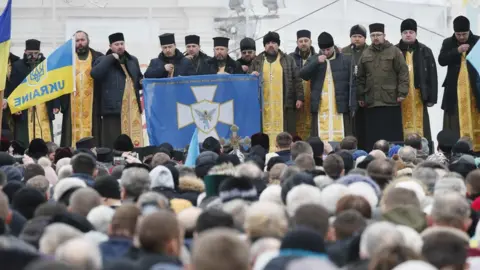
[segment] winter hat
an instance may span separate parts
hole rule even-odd
[[[70,158],[74,155],[69,147],[64,147],[62,148],[57,148],[57,150],[55,152],[55,157],[54,162],[56,165],[58,161],[64,158]]]
[[[282,240],[280,250],[280,254],[286,253],[293,250],[299,250],[321,254],[326,253],[326,249],[324,240],[324,236],[313,230],[308,228],[302,227],[297,227],[286,234]]]
[[[173,33],[166,33],[159,36],[160,43],[162,46],[165,45],[175,44],[175,37]]]
[[[11,166],[4,166],[0,167],[0,171],[1,170],[6,174],[8,183],[9,182],[12,181],[21,181],[23,177],[22,173],[17,167],[13,166],[9,165]]]
[[[259,201],[267,201],[275,203],[283,206],[283,203],[281,199],[281,191],[282,189],[280,185],[270,185],[261,193],[259,197]]]
[[[364,156],[368,156],[368,153],[366,151],[362,150],[355,150],[352,155],[353,159],[356,161],[359,157]]]
[[[349,190],[349,194],[360,196],[366,199],[369,203],[371,207],[371,209],[375,209],[378,204],[379,200],[379,198],[375,191],[375,189],[369,183],[363,182],[356,182],[347,186]]]
[[[455,18],[453,22],[453,27],[455,32],[466,32],[470,31],[470,21],[464,16],[459,16]]]
[[[164,166],[160,165],[156,167],[149,173],[151,180],[150,189],[152,189],[158,187],[163,187],[167,188],[174,189],[174,183],[172,174],[169,169]]]
[[[121,195],[119,181],[112,176],[104,176],[96,179],[93,188],[99,193],[101,197],[106,198],[117,199],[121,199]]]
[[[259,145],[263,147],[266,151],[269,151],[270,146],[268,145],[270,144],[268,135],[264,133],[255,133],[257,134],[253,134],[251,138],[251,146],[253,147],[257,145]]]
[[[186,36],[185,37],[185,43],[186,45],[191,44],[192,44],[200,45],[200,36],[196,35],[188,35]]]
[[[170,206],[173,211],[177,214],[184,210],[193,206],[191,202],[185,199],[178,198],[174,198],[170,200]]]
[[[31,141],[29,146],[28,149],[28,155],[33,158],[35,159],[39,159],[39,158],[47,155],[48,153],[48,148],[44,140],[39,138],[36,138]]]
[[[393,146],[389,149],[388,156],[390,158],[391,158],[395,155],[398,154],[399,150],[403,147],[399,145],[395,145]]]
[[[229,164],[233,164],[231,165],[236,166],[240,164],[240,160],[237,155],[227,154],[223,154],[219,155],[216,161],[216,165]]]
[[[248,50],[256,50],[256,41],[251,38],[245,37],[247,38],[242,39],[240,43],[240,47],[241,51]]]
[[[318,37],[318,44],[320,48],[321,49],[325,49],[330,48],[334,46],[334,42],[333,38],[330,34],[326,32],[322,32]]]
[[[116,150],[126,152],[132,151],[134,150],[134,146],[132,141],[130,137],[129,136],[125,134],[122,134],[116,138],[113,144],[113,149]]]
[[[300,172],[290,177],[284,181],[281,185],[282,189],[281,193],[282,201],[285,205],[288,192],[296,186],[301,184],[305,184],[309,185],[316,186],[312,175],[304,172]]]
[[[46,196],[39,191],[33,188],[28,187],[24,187],[15,193],[12,203],[12,208],[20,213],[28,220],[33,218],[35,209],[41,204],[47,201]]]
[[[298,31],[297,32],[297,40],[301,38],[309,38],[310,40],[311,36],[311,32],[308,30],[300,30]]]
[[[11,142],[11,146],[13,149],[13,154],[21,155],[25,154],[25,152],[27,148],[25,144],[23,142],[19,141],[13,141]]]
[[[68,212],[63,212],[65,213],[58,214],[52,217],[50,224],[57,223],[63,223],[71,226],[80,231],[84,233],[86,233],[95,229],[91,223],[84,217],[80,215],[75,214]]]
[[[214,47],[224,47],[228,48],[230,39],[226,37],[214,37],[213,39]]]
[[[366,169],[372,160],[373,161],[375,159],[372,155],[368,155],[360,162],[357,161],[357,168]]]
[[[369,25],[369,29],[370,33],[377,32],[379,32],[384,33],[385,31],[385,25],[381,23],[374,23]]]
[[[202,178],[202,179],[207,175],[209,170],[214,166],[215,166],[217,158],[218,158],[218,154],[215,153],[210,151],[206,151],[201,153],[200,154],[196,159],[195,168],[195,172],[198,178]]]
[[[63,179],[56,184],[54,188],[53,197],[54,201],[59,201],[69,190],[87,187],[86,183],[82,179],[73,177],[69,177],[71,178],[67,178]]]
[[[455,154],[470,154],[472,153],[471,148],[468,142],[464,141],[460,141],[456,142],[452,149],[452,153]]]
[[[378,184],[373,180],[369,177],[360,175],[346,175],[337,180],[336,183],[341,184],[348,186],[354,183],[361,182],[363,182],[369,185],[373,190],[376,196],[379,197],[381,196],[381,190]]]
[[[354,35],[360,35],[366,38],[366,31],[365,27],[362,26],[357,24],[357,25],[352,26],[350,30],[350,37]]]
[[[345,150],[343,150],[336,153],[337,154],[343,159],[344,164],[345,174],[348,174],[349,171],[354,168],[354,162],[352,154]]]
[[[6,185],[2,187],[2,191],[6,194],[9,200],[10,205],[11,204],[13,200],[13,198],[16,192],[25,187],[25,184],[20,181],[11,181],[6,184]]]
[[[248,201],[257,201],[258,197],[257,191],[250,178],[242,177],[229,177],[222,182],[219,187],[219,196],[223,203],[236,199],[242,199]]]
[[[84,137],[77,141],[75,145],[76,147],[76,149],[90,149],[95,148],[95,142],[94,137],[90,136],[86,137]]]
[[[43,168],[45,172],[45,176],[51,185],[54,186],[58,181],[58,177],[54,169],[50,166],[46,167],[43,167]]]
[[[403,21],[402,20],[401,27],[401,33],[402,33],[407,30],[412,30],[416,32],[417,32],[417,24],[415,20],[411,19],[407,19]]]
[[[205,151],[211,151],[218,154],[221,152],[221,145],[220,143],[216,138],[212,137],[208,137],[203,141],[202,146],[202,150]]]
[[[41,238],[46,227],[49,225],[51,217],[49,216],[37,216],[27,222],[24,227],[19,237],[22,240],[30,244],[38,249],[39,247],[39,242]]]
[[[312,148],[314,155],[314,157],[319,157],[323,155],[324,151],[324,144],[320,138],[318,137],[310,137],[307,141],[310,145]]]
[[[0,152],[0,166],[3,166],[14,165],[16,162],[14,158],[12,156],[5,152]]]
[[[449,170],[453,172],[456,172],[462,175],[462,176],[465,180],[466,177],[469,173],[477,168],[474,157],[470,155],[462,155],[460,158],[449,165]]]
[[[437,139],[439,146],[448,147],[452,147],[456,144],[459,139],[459,136],[451,130],[446,129],[441,131],[440,131],[437,136]]]
[[[171,164],[165,164],[164,166],[168,169],[169,169],[172,175],[174,184],[174,188],[177,189],[179,185],[179,172],[175,165]]]
[[[263,39],[263,43],[264,47],[267,43],[271,42],[274,42],[280,45],[280,37],[278,33],[277,32],[273,32],[269,31],[264,37]]]

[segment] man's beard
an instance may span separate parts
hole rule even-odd
[[[218,62],[224,62],[226,58],[226,57],[223,56],[223,55],[219,55],[215,57]]]
[[[77,54],[83,54],[87,53],[89,49],[88,46],[83,47],[82,45],[82,47],[78,47],[76,50]]]
[[[274,56],[275,56],[279,53],[273,49],[268,49],[270,50],[266,50],[265,52],[267,55]]]

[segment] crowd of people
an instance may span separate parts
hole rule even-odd
[[[285,132],[278,134],[272,151],[267,133],[252,134],[251,146],[243,152],[233,151],[229,145],[223,147],[217,139],[210,137],[205,140],[193,167],[183,165],[185,157],[177,155],[171,145],[165,143],[158,147],[149,147],[136,154],[132,139],[123,134],[114,141],[115,149],[97,148],[92,145],[93,138],[81,139],[75,150],[34,139],[27,149],[4,141],[0,155],[0,269],[10,270],[73,269],[84,270],[119,269],[140,270],[175,269],[216,270],[260,270],[357,269],[380,270],[477,269],[480,265],[479,229],[480,207],[480,159],[474,156],[472,140],[467,137],[459,138],[453,131],[443,130],[437,135],[438,145],[435,154],[424,137],[414,133],[407,136],[402,147],[384,140],[376,141],[370,153],[359,148],[356,137],[347,136],[335,147],[315,136],[303,141]]]

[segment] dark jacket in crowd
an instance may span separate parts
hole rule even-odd
[[[127,52],[118,60],[112,55],[112,51],[108,50],[105,56],[100,56],[95,62],[91,71],[91,75],[95,81],[95,85],[101,85],[100,104],[100,115],[120,115],[122,106],[123,95],[125,90],[126,76],[121,66],[121,62],[125,64],[125,66],[133,82],[135,93],[140,111],[141,111],[140,98],[139,91],[143,88],[140,82],[143,78],[137,58]]]
[[[414,79],[414,83],[415,89],[419,89],[422,97],[422,101],[426,104],[428,103],[435,104],[437,103],[438,89],[438,79],[437,75],[436,62],[435,58],[431,49],[422,43],[420,43],[417,39],[413,45],[405,44],[401,39],[398,45],[396,45],[402,52],[406,57],[406,53],[410,51],[413,52],[413,61]]]
[[[9,83],[7,83],[4,96],[8,98],[13,91],[14,91],[16,87],[20,85],[23,81],[30,73],[34,68],[33,66],[29,64],[26,58],[24,58],[13,63],[12,66]],[[52,121],[56,118],[53,112],[53,108],[60,109],[60,101],[58,98],[51,101],[46,102],[47,111],[50,121]],[[28,116],[27,111],[29,110],[23,110],[21,115],[14,115],[12,116],[14,120],[26,120]],[[43,62],[46,59],[43,55],[39,60],[37,65]]]
[[[182,267],[182,262],[177,258],[164,255],[160,254],[141,251],[138,258],[137,263],[139,270],[162,269],[175,269],[175,267]]]
[[[369,46],[363,53],[359,61],[357,77],[357,100],[366,102],[366,107],[399,106],[396,98],[401,97],[405,98],[408,94],[409,86],[409,77],[408,68],[401,50],[386,40],[384,44]]]
[[[355,95],[356,87],[352,82],[351,58],[343,55],[343,54],[337,51],[335,54],[335,59],[330,60],[331,71],[334,83],[336,103],[337,105],[337,111],[340,113],[347,113],[350,111],[354,111],[356,107],[356,99]],[[327,62],[319,63],[318,60],[319,54],[315,54],[308,59],[304,67],[300,71],[300,76],[302,79],[311,81],[311,113],[318,113],[319,107],[321,100],[327,68]]]
[[[358,47],[353,44],[350,45],[345,47],[341,49],[342,54],[346,56],[350,56],[352,59],[352,63],[354,66],[358,65],[360,57],[361,57],[364,50],[368,48],[368,46],[366,43],[364,46]]]
[[[284,107],[292,109],[295,108],[297,100],[304,101],[304,91],[302,81],[298,74],[299,73],[299,69],[295,63],[294,58],[286,54],[279,50],[280,58],[280,63],[283,69],[283,75]],[[262,75],[265,58],[265,52],[262,52],[254,59],[249,71],[249,73],[256,71],[260,73],[260,77],[263,82],[263,75]]]
[[[447,38],[443,41],[439,56],[438,61],[441,66],[448,66],[446,77],[442,85],[444,88],[444,94],[442,104],[442,109],[447,112],[452,112],[457,106],[458,101],[457,98],[457,88],[461,62],[461,55],[458,51],[459,44],[454,34],[452,37]],[[480,85],[479,74],[468,60],[467,64],[471,88],[476,100],[477,110],[480,111]],[[468,55],[479,39],[480,36],[474,35],[471,31],[467,43],[471,46],[467,52]]]
[[[192,63],[194,71],[194,74],[192,75],[204,75],[209,74],[209,62],[212,58],[201,51],[200,51],[198,56],[190,60]]]
[[[133,243],[132,239],[119,237],[110,237],[107,241],[100,244],[99,246],[100,252],[101,250],[102,258],[104,263],[118,259],[119,259],[125,256],[133,245]]]
[[[245,65],[245,67],[246,65],[249,69],[251,65],[253,61],[253,60],[249,62],[248,62],[245,60],[241,58],[237,59],[236,61],[241,67]],[[248,69],[247,71],[243,71],[243,67],[242,70],[244,74],[248,74]]]
[[[177,194],[177,198],[179,198],[184,199],[190,201],[195,207],[197,204],[197,199],[200,194],[205,191],[205,186],[202,180],[199,179],[195,177],[194,177],[185,176],[180,178],[179,183]]]
[[[302,57],[300,53],[300,50],[297,46],[295,50],[295,51],[289,54],[289,55],[293,57],[298,68],[300,68],[300,69],[304,67],[304,62]],[[312,45],[310,48],[310,55],[309,57],[316,54],[315,49]],[[306,65],[306,62],[305,63]]]
[[[191,61],[187,58],[176,48],[174,57],[166,57],[162,51],[157,58],[151,59],[150,63],[145,73],[145,78],[167,78],[170,73],[166,71],[164,66],[167,64],[173,64],[174,68],[173,77],[195,75],[194,67]]]
[[[225,68],[225,72],[229,74],[244,74],[244,73],[240,64],[234,60],[229,56],[227,56],[226,64]],[[217,74],[218,72],[219,67],[218,62],[215,58],[212,58],[207,61],[208,63],[208,74]]]

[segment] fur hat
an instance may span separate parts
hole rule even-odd
[[[86,182],[78,178],[72,177],[69,178],[67,178],[63,179],[56,184],[54,188],[53,198],[55,201],[59,201],[65,194],[68,191],[75,188],[82,188],[87,187]]]
[[[241,51],[248,50],[256,50],[256,41],[251,38],[245,37],[247,38],[242,39],[240,43],[240,47]]]
[[[401,27],[401,33],[404,33],[402,32],[408,30],[412,30],[416,32],[417,32],[417,22],[415,20],[411,19],[407,19],[403,21],[402,20]]]
[[[229,177],[222,182],[219,187],[219,196],[223,203],[236,199],[240,199],[248,201],[256,201],[258,198],[257,190],[250,179],[245,177]]]
[[[28,155],[33,158],[35,159],[39,159],[40,157],[45,156],[48,154],[48,148],[44,140],[40,138],[36,138],[31,141],[29,146],[28,149]]]
[[[352,26],[350,30],[350,37],[354,35],[361,35],[366,38],[366,31],[365,27],[362,26],[357,24],[357,25]]]
[[[122,134],[116,138],[113,144],[113,149],[116,150],[126,152],[133,151],[134,147],[133,143],[131,139],[128,135],[124,134]]]
[[[263,42],[264,47],[266,44],[270,42],[274,42],[280,45],[280,37],[278,33],[277,32],[273,32],[269,31],[265,36],[264,35]]]

